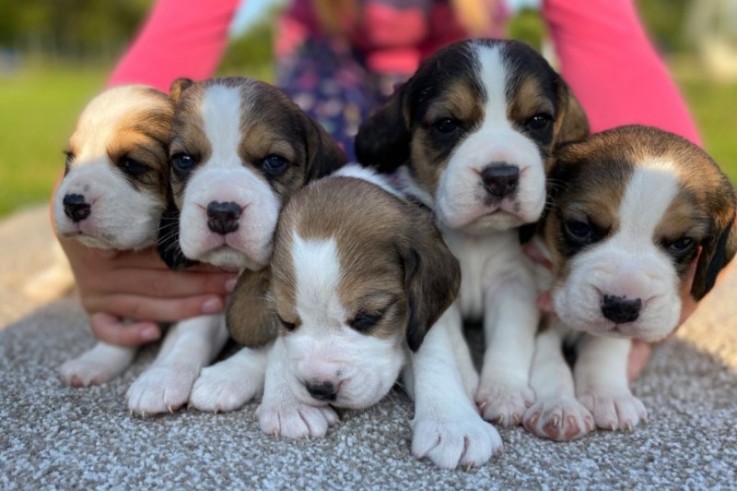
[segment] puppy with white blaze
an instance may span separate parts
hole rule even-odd
[[[345,155],[328,135],[278,89],[268,84],[246,78],[220,78],[197,83],[182,78],[173,84],[171,94],[175,107],[170,148],[172,200],[164,215],[159,249],[165,261],[174,268],[188,262],[200,262],[252,274],[266,266],[271,255],[273,235],[281,208],[291,195],[311,180],[328,174],[345,163]],[[153,366],[140,377],[128,391],[129,408],[137,414],[153,414],[172,410],[188,402],[198,410],[222,411],[236,408],[262,390],[265,358],[261,351],[245,349],[223,362],[203,370],[221,350],[228,337],[223,315],[195,317],[179,323],[171,329]],[[243,372],[251,373],[248,383],[244,382]]]
[[[168,185],[168,143],[170,138],[173,107],[167,95],[147,86],[133,85],[109,89],[93,99],[83,110],[68,145],[65,173],[54,198],[53,219],[59,237],[78,240],[88,247],[117,250],[138,250],[156,245],[160,217],[165,208]],[[75,386],[87,386],[107,382],[122,373],[131,363],[136,353],[135,348],[121,347],[99,342],[92,349],[62,365],[61,376],[66,383]]]
[[[401,86],[385,105],[360,127],[356,142],[357,157],[362,164],[390,172],[400,169],[413,193],[436,212],[443,237],[462,266],[462,284],[454,318],[455,339],[461,341],[462,319],[483,322],[486,346],[480,380],[464,347],[458,347],[459,362],[468,386],[477,387],[474,395],[485,419],[507,425],[519,424],[534,395],[529,385],[529,372],[540,315],[536,304],[538,294],[533,265],[523,253],[520,243],[521,228],[537,222],[546,202],[546,174],[558,146],[586,137],[589,128],[582,109],[565,83],[540,55],[521,42],[492,40],[472,40],[449,45],[425,61],[407,83]]]
[[[338,419],[334,408],[364,409],[376,403],[388,393],[404,368],[404,384],[415,402],[412,451],[417,457],[428,457],[439,466],[448,468],[476,466],[485,463],[502,445],[497,431],[480,417],[459,373],[448,327],[453,324],[455,312],[447,310],[456,297],[460,282],[460,268],[434,225],[432,213],[397,194],[374,172],[354,166],[311,184],[293,196],[282,213],[277,231],[269,278],[241,276],[228,308],[228,325],[235,340],[249,347],[270,344],[263,397],[257,413],[263,432],[289,438],[322,437]]]
[[[553,265],[551,295],[555,312],[538,336],[531,378],[538,399],[523,418],[525,427],[537,435],[556,440],[568,440],[582,436],[595,427],[610,430],[631,430],[647,417],[644,405],[630,391],[627,378],[627,362],[632,338],[649,342],[661,340],[675,329],[680,319],[683,294],[699,300],[713,287],[716,276],[737,252],[737,232],[735,228],[735,190],[710,157],[695,145],[675,135],[649,127],[631,126],[606,131],[562,149],[550,174],[550,206],[542,225],[542,234]],[[561,351],[564,343],[575,351],[576,358],[572,373]],[[688,282],[696,268],[692,287]]]

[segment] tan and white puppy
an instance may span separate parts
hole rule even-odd
[[[171,96],[175,104],[172,140],[170,150],[173,202],[166,215],[160,250],[166,261],[174,266],[184,260],[202,262],[233,270],[258,270],[267,266],[272,250],[272,239],[282,204],[297,190],[311,180],[331,172],[345,162],[344,154],[326,133],[280,91],[273,86],[247,78],[222,78],[196,83],[186,79],[179,80],[172,86]],[[193,392],[193,386],[202,368],[220,352],[228,336],[222,315],[196,317],[180,322],[171,331],[152,367],[139,378],[128,391],[129,409],[140,414],[161,413],[180,406],[189,401],[199,409],[224,410],[221,398],[230,395],[229,384],[238,383],[242,373],[234,383],[228,361],[204,371]],[[256,353],[254,370],[257,374],[263,358]]]
[[[480,417],[462,382],[447,329],[446,310],[455,299],[460,283],[460,267],[434,226],[432,212],[404,199],[369,169],[353,166],[339,170],[337,174],[311,184],[293,196],[283,211],[278,227],[268,281],[253,275],[243,276],[231,298],[227,322],[235,340],[249,346],[259,346],[276,338],[268,356],[263,399],[257,411],[263,432],[290,438],[321,437],[338,419],[334,408],[363,409],[376,403],[388,393],[405,367],[405,385],[415,401],[412,451],[417,457],[428,457],[441,467],[474,466],[484,464],[502,445],[497,431]],[[259,310],[265,315],[253,317]]]
[[[556,315],[538,337],[531,380],[538,399],[525,415],[525,426],[538,435],[558,440],[577,438],[595,427],[612,430],[631,429],[647,416],[644,406],[628,389],[627,362],[632,338],[650,342],[662,339],[676,328],[681,314],[681,298],[689,286],[685,284],[696,261],[695,280],[689,294],[698,301],[712,288],[717,274],[737,252],[737,233],[735,229],[735,190],[706,152],[678,136],[649,127],[629,126],[600,133],[583,142],[569,145],[560,152],[550,175],[551,205],[543,225],[544,239],[553,265],[551,294]],[[577,355],[573,374],[562,356],[562,343],[574,345]]]
[[[75,239],[90,247],[117,250],[141,249],[155,245],[158,233],[160,217],[166,206],[168,183],[168,147],[173,109],[168,96],[152,88],[139,85],[112,88],[95,97],[83,110],[68,145],[65,174],[58,187],[53,206],[54,223],[58,234],[65,239]],[[129,366],[136,352],[135,348],[120,347],[98,342],[93,348],[77,358],[62,364],[61,373],[64,382],[74,386],[86,386],[105,382],[117,376]]]
[[[534,395],[527,382],[540,313],[536,305],[537,289],[531,261],[521,251],[518,227],[537,222],[546,201],[545,176],[555,147],[565,142],[582,138],[587,134],[587,120],[567,86],[542,57],[526,45],[514,41],[476,40],[452,44],[425,61],[409,81],[399,88],[389,101],[360,128],[355,145],[360,163],[388,171],[404,168],[416,195],[435,211],[445,240],[462,265],[462,286],[456,307],[467,320],[483,320],[486,346],[481,376],[475,396],[485,419],[507,425],[519,423]],[[474,386],[478,377],[471,362],[461,348],[459,359],[469,386]],[[454,329],[461,331],[460,320]]]

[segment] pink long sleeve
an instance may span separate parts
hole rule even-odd
[[[196,79],[202,79],[212,76],[221,58],[227,42],[227,32],[235,11],[241,0],[158,0],[138,36],[115,68],[108,82],[109,86],[130,83],[145,83],[166,91],[175,78],[184,76]]]
[[[619,125],[634,123],[652,125],[680,135],[698,144],[700,139],[683,99],[671,78],[662,60],[651,44],[641,24],[633,0],[543,0],[543,15],[548,23],[560,62],[562,73],[588,114],[592,130],[596,132]]]

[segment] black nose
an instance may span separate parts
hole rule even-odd
[[[515,193],[517,189],[519,180],[519,167],[503,164],[493,164],[484,168],[481,173],[482,180],[485,188],[492,197],[499,198],[503,198],[511,195]]]
[[[332,382],[320,382],[314,383],[306,383],[305,385],[308,391],[312,397],[318,400],[325,401],[334,401],[336,398],[337,392],[336,388]]]
[[[222,203],[214,201],[207,206],[208,227],[212,232],[224,235],[233,232],[238,229],[239,225],[238,220],[242,212],[241,208],[237,203],[231,202],[226,202]]]
[[[618,324],[621,324],[635,321],[638,318],[642,305],[641,299],[628,299],[625,297],[608,295],[604,295],[601,304],[601,310],[604,317]]]
[[[91,206],[85,202],[85,198],[83,195],[75,194],[66,194],[63,199],[63,204],[65,215],[76,223],[86,219],[91,214]]]

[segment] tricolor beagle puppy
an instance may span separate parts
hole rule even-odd
[[[57,232],[62,237],[75,239],[90,247],[119,250],[141,249],[155,245],[158,234],[160,217],[166,206],[168,183],[168,144],[170,137],[173,108],[168,96],[152,88],[139,85],[111,88],[93,99],[82,112],[68,145],[65,173],[56,193],[53,205],[53,216]],[[61,373],[64,382],[74,386],[84,386],[103,383],[117,376],[129,366],[136,352],[134,348],[119,347],[98,342],[93,348],[77,358],[62,364]]]
[[[410,80],[401,86],[378,112],[360,127],[355,145],[360,163],[388,171],[403,169],[415,194],[435,211],[444,239],[462,265],[462,283],[457,308],[465,319],[483,321],[487,347],[475,397],[485,419],[506,425],[518,424],[535,396],[529,386],[529,371],[539,319],[536,282],[530,260],[522,253],[518,228],[538,221],[546,200],[546,172],[556,148],[563,143],[583,138],[589,132],[585,115],[566,84],[539,54],[519,41],[475,40],[452,44],[425,61]],[[476,385],[477,375],[466,350],[459,347],[459,361],[469,385]],[[461,331],[460,314],[454,330]]]
[[[502,444],[496,429],[482,420],[461,381],[448,330],[454,312],[447,312],[460,287],[460,267],[434,226],[432,212],[404,199],[371,170],[353,166],[339,170],[337,175],[314,182],[295,194],[286,206],[279,221],[269,276],[243,275],[232,295],[228,313],[228,325],[235,340],[247,346],[261,346],[275,339],[268,355],[263,398],[257,412],[263,432],[290,438],[321,437],[338,419],[334,408],[362,409],[373,405],[387,394],[405,367],[404,383],[415,401],[412,450],[417,457],[428,457],[442,467],[483,465]]]
[[[267,266],[272,250],[272,238],[283,202],[308,182],[329,173],[345,163],[345,155],[327,133],[274,86],[247,78],[220,78],[197,83],[182,78],[172,85],[171,96],[175,105],[172,140],[169,149],[173,200],[165,214],[159,248],[167,263],[175,267],[186,261],[202,262],[232,270],[256,271]],[[219,353],[228,337],[222,314],[184,320],[171,329],[153,365],[128,390],[129,409],[138,414],[161,413],[179,407],[189,401],[199,409],[219,409],[219,397],[232,380],[216,366],[204,372],[193,392],[193,387],[203,367]]]
[[[551,295],[556,314],[538,336],[531,380],[538,400],[525,414],[524,425],[533,433],[560,441],[579,437],[595,427],[612,430],[631,429],[646,417],[646,409],[628,388],[627,362],[632,338],[650,342],[662,339],[676,328],[681,313],[681,296],[689,294],[698,301],[713,287],[717,274],[737,252],[737,233],[735,229],[735,190],[710,157],[701,149],[678,136],[649,127],[629,126],[603,132],[562,149],[550,174],[550,204],[542,230],[553,267]],[[574,347],[578,355],[572,373],[565,361],[561,349],[563,342]],[[687,283],[695,263],[695,279],[692,286]]]

